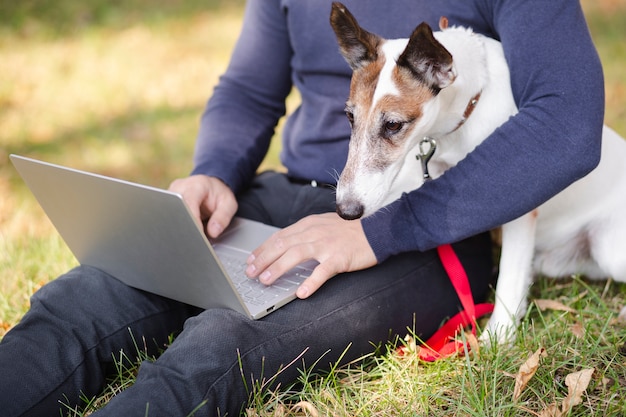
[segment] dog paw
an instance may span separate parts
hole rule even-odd
[[[499,317],[492,316],[487,325],[480,335],[479,337],[479,341],[485,344],[510,345],[515,341],[516,335],[516,329],[517,327],[515,321],[508,318],[503,320],[497,318]]]

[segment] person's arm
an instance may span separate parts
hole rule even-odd
[[[285,112],[285,99],[291,89],[290,61],[292,54],[284,17],[279,0],[249,0],[246,5],[242,30],[234,50],[227,70],[221,77],[217,86],[207,105],[202,118],[196,145],[193,174],[201,174],[219,178],[236,193],[251,179],[266,153],[277,122]]]
[[[599,160],[604,104],[603,76],[598,56],[591,40],[578,2],[571,0],[527,0],[522,2],[475,0],[482,8],[473,19],[492,22],[493,30],[502,42],[511,71],[511,81],[519,113],[504,124],[456,166],[437,179],[427,183],[371,216],[359,220],[347,221],[334,214],[310,216],[281,231],[252,253],[247,271],[250,276],[260,276],[268,285],[287,270],[305,259],[315,259],[321,262],[297,293],[300,298],[307,297],[335,274],[366,268],[395,254],[408,251],[429,249],[483,232],[512,220],[533,209],[594,168]]]
[[[227,70],[220,80],[206,107],[203,115],[196,145],[193,171],[189,177],[173,181],[169,188],[181,194],[199,223],[206,221],[206,232],[211,237],[217,237],[228,226],[238,207],[235,195],[252,177],[265,155],[278,120],[285,113],[285,99],[291,88],[290,71],[291,50],[279,0],[248,0],[242,30]]]
[[[502,43],[510,69],[512,89],[520,112],[504,124],[455,167],[436,180],[429,182],[373,215],[362,220],[363,228],[379,262],[396,253],[413,250],[425,250],[488,230],[512,220],[537,207],[576,180],[590,172],[599,162],[601,134],[604,114],[604,89],[601,65],[587,28],[579,3],[571,0],[557,0],[551,1],[529,0],[517,2],[499,0],[494,2],[484,1],[482,13],[492,16],[493,29]]]

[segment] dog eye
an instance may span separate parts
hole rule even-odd
[[[353,112],[346,110],[345,113],[349,122],[351,126],[354,124],[354,116]]]
[[[403,125],[403,122],[389,121],[385,123],[385,129],[390,133],[396,133],[402,129]]]

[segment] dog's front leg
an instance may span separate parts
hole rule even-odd
[[[514,341],[516,328],[522,315],[526,312],[528,290],[532,282],[532,262],[534,251],[537,212],[534,211],[502,226],[502,247],[498,280],[496,288],[494,311],[481,337],[483,341],[493,340],[502,343]]]

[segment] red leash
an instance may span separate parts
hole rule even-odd
[[[430,362],[459,353],[463,353],[466,348],[469,352],[470,347],[456,337],[460,331],[470,326],[472,334],[476,336],[476,319],[493,311],[494,305],[486,303],[476,305],[472,295],[468,277],[460,261],[451,246],[448,244],[439,246],[437,250],[442,263],[461,302],[463,310],[451,318],[422,345],[417,348],[417,353],[420,359]],[[400,348],[400,353],[406,353],[406,349]]]

